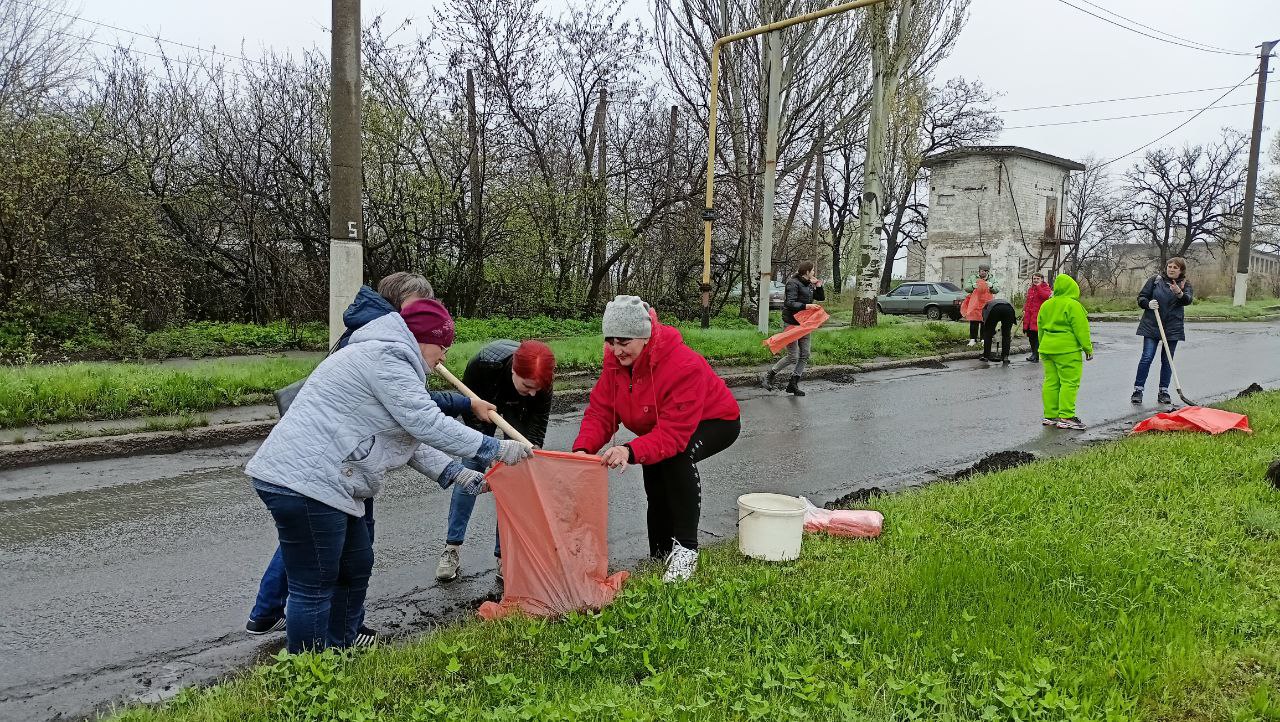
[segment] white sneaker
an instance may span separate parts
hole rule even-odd
[[[976,345],[977,344],[976,340],[972,339],[971,338],[968,342],[967,346],[971,347]]]
[[[672,550],[665,560],[667,567],[662,579],[664,583],[689,580],[697,568],[698,556],[697,550],[688,549],[676,542]]]
[[[436,572],[436,579],[441,582],[449,582],[455,580],[458,576],[460,567],[459,550],[457,546],[447,544],[439,560]]]

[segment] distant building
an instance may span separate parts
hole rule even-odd
[[[910,245],[907,262],[907,278],[960,283],[976,272],[980,263],[988,263],[1009,296],[1022,292],[1035,270],[1051,274],[1070,253],[1061,240],[1066,234],[1060,223],[1066,204],[1069,172],[1085,170],[1084,164],[1018,146],[972,146],[926,157],[921,165],[931,170],[927,237],[923,243]]]
[[[1238,243],[1222,244],[1197,241],[1189,246],[1185,254],[1188,265],[1188,274],[1198,297],[1229,296],[1233,293],[1238,257]],[[1162,269],[1159,249],[1148,243],[1121,243],[1112,248],[1115,266],[1115,279],[1109,286],[1114,294],[1137,293],[1148,278]],[[1255,248],[1250,255],[1250,295],[1280,295],[1280,255]],[[1181,237],[1180,229],[1175,235]]]

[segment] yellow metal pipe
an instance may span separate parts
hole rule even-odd
[[[710,68],[710,95],[708,128],[709,136],[704,218],[704,235],[702,293],[705,326],[708,319],[710,304],[712,222],[714,218],[714,171],[718,106],[719,60],[721,48],[729,43],[856,9],[882,3],[888,0],[857,0],[786,19],[717,39],[712,46]]]

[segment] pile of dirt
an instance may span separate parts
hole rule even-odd
[[[1238,394],[1235,398],[1244,398],[1258,393],[1262,393],[1265,389],[1259,384],[1255,382]]]
[[[1030,463],[1036,459],[1034,454],[1023,451],[1014,451],[1010,450],[990,454],[971,466],[954,474],[949,478],[954,481],[966,479],[974,475],[1000,471],[1013,468]]]
[[[911,365],[913,368],[930,369],[946,369],[948,368],[945,363],[935,359],[927,359]]]
[[[881,496],[889,493],[885,489],[873,486],[862,489],[858,489],[851,492],[828,503],[824,504],[824,508],[830,510],[847,509],[854,508],[863,504],[873,497]]]

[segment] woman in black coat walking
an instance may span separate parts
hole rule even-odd
[[[822,286],[822,281],[814,275],[814,266],[812,262],[805,261],[798,266],[797,273],[786,283],[784,306],[782,312],[783,329],[799,325],[794,313],[810,308],[815,300],[821,301],[825,300],[825,292]],[[786,353],[761,379],[764,388],[773,390],[777,376],[789,366],[793,367],[786,391],[796,396],[804,396],[805,392],[799,389],[798,385],[810,357],[812,335],[807,335],[786,345]]]
[[[1171,378],[1171,357],[1180,341],[1185,340],[1184,319],[1184,307],[1193,303],[1193,288],[1186,276],[1186,261],[1180,257],[1173,257],[1166,265],[1165,273],[1155,275],[1145,283],[1138,297],[1138,304],[1144,311],[1136,333],[1144,339],[1143,349],[1138,366],[1131,403],[1142,404],[1144,388],[1152,364],[1160,346],[1160,330],[1154,314],[1159,313],[1168,343],[1168,355],[1161,354],[1161,363],[1158,398],[1158,404],[1171,404],[1171,398],[1168,390]]]

